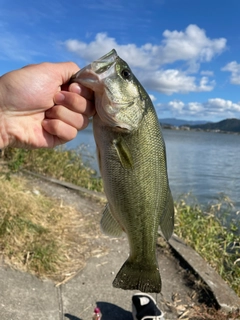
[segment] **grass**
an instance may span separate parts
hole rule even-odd
[[[240,315],[238,311],[227,313],[222,312],[222,310],[217,310],[213,308],[209,308],[203,305],[199,306],[193,306],[192,309],[186,311],[185,317],[184,314],[178,319],[193,320],[238,320],[240,319]]]
[[[25,169],[61,180],[67,181],[90,190],[103,191],[102,180],[96,176],[96,172],[89,166],[83,162],[80,151],[67,150],[63,147],[59,147],[54,149],[41,149],[33,150],[21,149],[7,148],[4,153],[4,160],[6,160],[10,170],[15,172],[21,169]]]
[[[228,227],[224,226],[228,213],[231,209],[232,205],[228,198],[224,198],[217,203],[211,206],[205,211],[198,205],[187,205],[187,199],[182,198],[181,200],[176,203],[176,208],[175,212],[176,218],[175,231],[178,236],[185,240],[185,242],[196,250],[228,283],[238,295],[240,297],[240,226],[240,222],[231,223]],[[221,216],[225,216],[224,221],[217,218],[220,210],[223,210]]]
[[[0,245],[1,251],[13,265],[25,265],[25,269],[30,269],[38,274],[47,273],[56,271],[57,265],[60,263],[61,249],[57,240],[52,237],[53,230],[49,226],[58,224],[62,217],[62,212],[56,209],[56,204],[52,201],[28,192],[24,185],[20,180],[13,178],[9,181],[2,177],[0,181],[0,200],[1,204],[0,213]]]
[[[58,282],[63,280],[67,277],[83,267],[88,257],[92,256],[94,251],[99,248],[95,245],[93,240],[99,237],[100,232],[99,227],[99,222],[90,217],[83,214],[72,207],[63,205],[60,200],[50,199],[28,185],[24,178],[11,175],[1,174],[0,179],[0,255],[3,256],[5,263],[9,264],[18,269],[32,273],[42,277],[48,277]]]

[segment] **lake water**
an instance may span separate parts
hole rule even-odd
[[[210,132],[180,131],[163,129],[163,133],[166,145],[168,171],[170,186],[175,200],[183,194],[190,193],[195,197],[200,204],[208,204],[219,198],[221,193],[225,194],[234,202],[235,208],[233,211],[233,218],[237,218],[236,211],[240,210],[240,135],[216,133]],[[88,128],[78,133],[78,136],[72,141],[67,144],[67,148],[76,149],[82,144],[86,144],[85,152],[87,152],[95,157],[95,145],[91,125]],[[95,169],[97,169],[96,157],[91,162],[91,166]]]

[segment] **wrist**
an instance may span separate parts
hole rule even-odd
[[[4,108],[5,110],[4,104],[5,106],[4,100],[4,96],[3,91],[4,89],[1,82],[1,76],[0,79],[0,149],[2,149],[8,146],[9,144],[9,138],[7,133],[5,117],[4,116]]]
[[[2,111],[1,106],[0,107],[0,149],[2,149],[6,148],[9,144],[9,137],[7,133],[6,126]]]

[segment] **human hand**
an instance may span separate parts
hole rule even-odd
[[[44,63],[33,65],[29,65],[21,69],[10,72],[0,77],[0,149],[7,146],[31,148],[53,147],[66,142],[72,139],[77,135],[77,131],[83,129],[88,125],[89,119],[95,112],[93,100],[93,94],[90,90],[74,82],[68,87],[68,82],[73,74],[74,74],[80,69],[74,62],[65,62],[63,63]]]

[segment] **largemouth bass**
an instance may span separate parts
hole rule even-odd
[[[97,149],[99,166],[108,203],[105,207],[101,221],[102,231],[111,236],[120,236],[124,231],[127,235],[130,249],[130,253],[128,258],[121,268],[113,282],[114,287],[130,290],[137,289],[144,292],[161,292],[161,281],[156,254],[156,245],[159,224],[164,238],[169,239],[173,231],[174,219],[174,205],[168,181],[165,146],[159,122],[151,100],[147,93],[132,72],[127,63],[118,56],[115,50],[114,50],[82,69],[72,78],[71,82],[77,82],[93,90],[95,95],[96,114],[93,119],[93,130]]]

